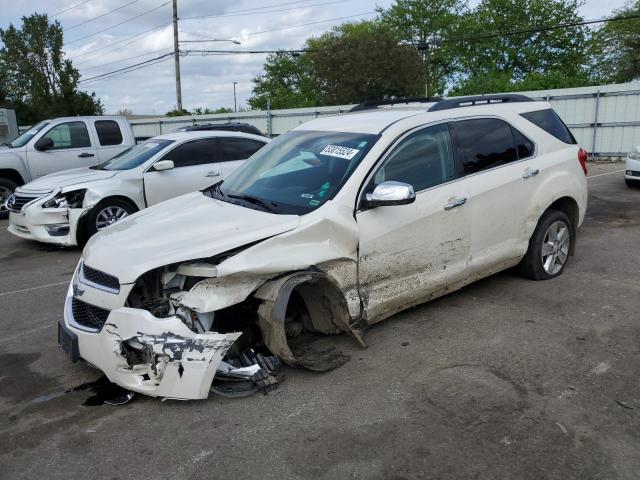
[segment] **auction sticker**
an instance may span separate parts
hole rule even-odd
[[[336,145],[327,145],[319,154],[324,155],[331,156],[350,160],[361,150]]]

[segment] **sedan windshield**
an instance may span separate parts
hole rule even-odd
[[[40,131],[50,123],[46,121],[43,121],[28,130],[20,135],[8,144],[9,147],[14,148],[21,147],[25,145]]]
[[[313,211],[328,200],[332,199],[378,139],[377,135],[356,133],[321,131],[292,131],[282,135],[253,155],[250,160],[236,170],[222,183],[207,192],[217,198],[280,214],[304,214]]]
[[[109,170],[128,170],[140,166],[156,154],[164,149],[169,145],[173,143],[173,140],[157,139],[152,139],[138,144],[122,152],[94,169]]]

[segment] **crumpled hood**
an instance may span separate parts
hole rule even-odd
[[[83,259],[88,266],[116,276],[121,284],[134,282],[143,273],[158,267],[178,262],[209,257],[294,229],[299,224],[300,218],[294,215],[278,215],[251,209],[213,199],[200,192],[193,192],[158,204],[134,214],[93,236],[84,249]]]
[[[85,167],[63,171],[47,175],[39,178],[21,187],[19,191],[43,191],[101,180],[111,178],[118,174],[118,171],[100,170],[93,169]]]

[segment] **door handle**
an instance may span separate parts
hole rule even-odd
[[[523,179],[525,179],[533,177],[539,174],[540,173],[539,169],[532,169],[528,168],[524,173],[522,176]]]
[[[465,204],[467,200],[467,198],[458,198],[451,200],[446,204],[445,205],[444,209],[446,210],[450,210],[457,207],[461,206]]]
[[[211,171],[207,173],[206,172],[205,177],[217,177],[221,176],[221,173],[219,172]]]
[[[91,153],[85,152],[82,153],[77,156],[81,158],[85,158],[94,157],[95,155]]]

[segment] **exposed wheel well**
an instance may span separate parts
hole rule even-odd
[[[135,202],[134,202],[129,198],[125,196],[115,195],[114,196],[110,196],[105,198],[101,200],[96,205],[104,204],[105,203],[109,200],[118,199],[116,200],[122,201],[129,204],[135,211],[138,211],[139,209]]]
[[[577,202],[573,198],[569,197],[561,197],[555,201],[549,206],[547,210],[552,209],[561,211],[567,215],[572,223],[575,231],[577,230],[579,219],[579,208]]]
[[[24,181],[21,176],[16,170],[10,169],[0,169],[0,178],[5,178],[15,183],[19,186],[24,185]]]

